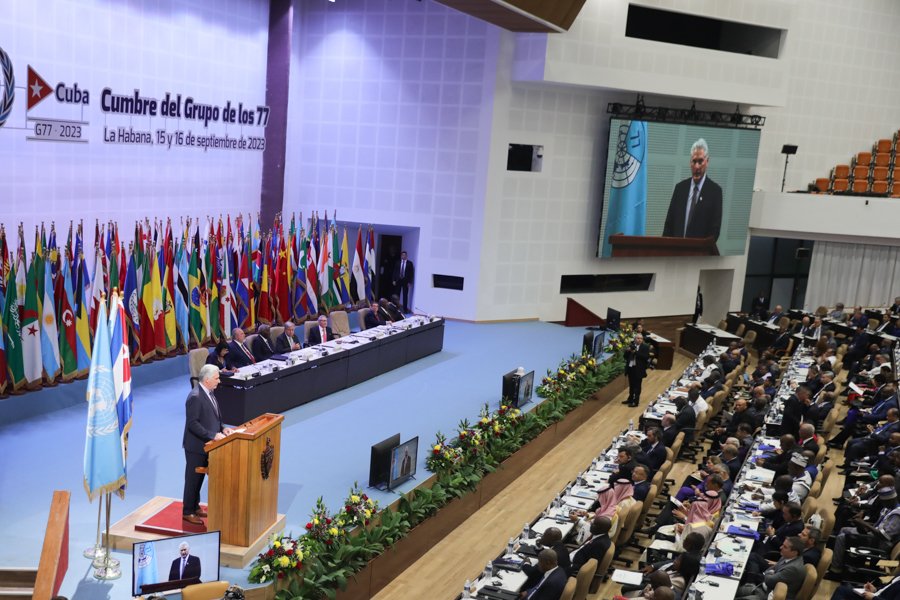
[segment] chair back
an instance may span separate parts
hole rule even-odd
[[[656,484],[651,484],[646,497],[642,505],[642,509],[638,521],[639,524],[643,522],[657,497],[659,488]]]
[[[674,457],[674,453],[672,449],[667,447],[666,449],[665,447],[666,455],[666,461],[672,462],[670,461],[672,461]]]
[[[784,582],[780,582],[776,584],[776,585],[771,596],[770,595],[770,600],[787,600],[787,593],[788,589],[786,584]]]
[[[820,481],[815,481],[812,485],[808,497],[814,498],[818,498],[822,491],[822,485]]]
[[[821,465],[824,459],[827,452],[827,447],[825,443],[823,443],[820,445],[813,462],[817,465]],[[824,479],[821,484],[824,486]],[[823,471],[820,471],[821,474]]]
[[[821,483],[823,490],[827,483],[829,478],[832,473],[834,469],[834,461],[829,461],[821,467]],[[826,447],[824,443],[821,447]]]
[[[585,563],[579,570],[576,576],[576,582],[575,591],[573,596],[573,600],[586,600],[590,585],[597,570],[598,566],[598,561],[592,558]]]
[[[570,577],[567,581],[566,585],[560,597],[560,600],[572,600],[575,593],[576,587],[576,578]]]
[[[368,306],[363,308],[359,308],[357,312],[359,323],[360,331],[366,330],[365,317],[372,311]]]
[[[602,558],[597,568],[589,589],[590,594],[595,594],[606,577],[615,554],[616,548],[615,543],[611,543],[606,553]]]
[[[746,325],[744,323],[740,323],[735,332],[735,335],[741,337],[744,333],[746,329]]]
[[[224,596],[230,584],[226,581],[217,581],[213,582],[208,582],[190,585],[182,589],[182,596],[183,600],[219,600]]]
[[[630,506],[626,515],[623,521],[622,526],[617,537],[617,541],[620,546],[624,546],[631,538],[635,529],[643,507],[643,503],[636,502]]]
[[[815,566],[808,564],[805,567],[806,573],[804,581],[800,589],[794,598],[797,600],[811,600],[813,593],[815,590],[818,579],[818,574]]]
[[[350,334],[349,318],[346,311],[342,310],[335,310],[330,313],[332,329],[336,337],[344,337]]]
[[[755,342],[757,335],[757,330],[749,330],[743,338],[745,345],[750,346]]]
[[[727,330],[727,321],[725,320],[720,320],[718,324],[718,328],[722,330]]]
[[[285,328],[282,326],[271,326],[269,334],[269,340],[274,349],[276,340],[284,331]]]
[[[818,513],[822,520],[820,528],[822,540],[827,540],[830,536],[833,530],[835,523],[835,516],[833,508],[824,506],[819,508]]]
[[[819,562],[817,566],[817,579],[820,584],[825,574],[828,570],[832,562],[833,556],[833,550],[826,547],[823,551]]]
[[[809,495],[805,500],[802,505],[801,510],[801,521],[806,522],[812,514],[816,513],[818,507],[818,503],[816,498],[811,495]]]
[[[677,461],[678,457],[685,438],[685,433],[682,431],[677,434],[675,439],[671,447],[672,449],[673,455]]]
[[[304,331],[303,342],[308,343],[310,331],[315,328],[318,327],[318,323],[316,319],[307,320],[304,324]]]
[[[259,334],[254,333],[246,336],[244,342],[245,347],[253,354],[253,345]]]
[[[778,324],[777,324],[779,328],[783,327],[787,328],[790,324],[790,318],[786,316],[784,316],[779,319]]]
[[[189,357],[189,375],[192,388],[196,385],[199,380],[199,374],[200,370],[206,362],[209,355],[209,349],[204,347],[190,350],[188,357]]]

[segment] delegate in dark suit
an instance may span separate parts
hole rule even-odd
[[[310,346],[313,346],[322,343],[321,333],[319,327],[315,327],[309,330],[308,337],[308,342]],[[326,336],[326,341],[334,340],[334,335],[331,328],[325,328]]]
[[[635,457],[637,461],[648,466],[654,472],[660,468],[667,458],[666,448],[662,442],[658,442],[651,444],[645,439],[641,444],[641,452]]]
[[[401,299],[404,311],[409,313],[409,291],[414,282],[414,275],[415,271],[413,262],[408,259],[407,253],[403,251],[400,256],[400,260],[395,263],[393,271],[392,281]]]
[[[629,395],[625,402],[630,406],[637,406],[640,400],[642,381],[646,374],[650,358],[650,346],[642,341],[642,337],[636,337],[630,346],[625,350],[624,355],[629,384]]]
[[[675,186],[669,207],[663,231],[663,236],[672,237],[700,238],[711,237],[717,241],[720,232],[722,215],[722,188],[707,176],[700,187],[696,205],[688,216],[687,207],[692,195],[692,177],[682,181]],[[686,214],[688,219],[687,227],[685,225]]]
[[[264,333],[259,333],[253,341],[251,350],[256,362],[260,362],[269,358],[275,353],[268,339],[268,331]]]
[[[381,316],[380,312],[376,312],[375,310],[369,310],[371,311],[365,315],[364,322],[366,329],[374,328],[386,324],[386,320]]]
[[[556,567],[548,573],[526,597],[529,600],[559,600],[568,579],[567,573],[559,567]]]
[[[200,382],[187,396],[185,407],[186,418],[183,439],[183,446],[186,460],[183,501],[183,516],[193,518],[192,522],[200,521],[194,515],[200,511],[200,492],[205,474],[195,472],[196,467],[208,467],[208,457],[204,447],[206,443],[215,439],[220,434],[227,434],[231,431],[224,428],[213,391],[219,382],[219,373],[216,367],[205,364],[200,373]]]
[[[561,541],[549,547],[557,554],[557,559],[558,567],[566,573],[570,573],[570,561],[568,548]],[[528,577],[525,583],[523,584],[522,589],[529,589],[533,587],[543,579],[543,574],[536,565],[532,565],[524,564],[522,570]]]
[[[279,354],[291,352],[296,344],[297,348],[303,345],[295,333],[290,336],[285,332],[284,332],[276,338],[275,347],[275,353],[279,353]]]
[[[169,573],[168,580],[171,581],[182,579],[200,578],[201,574],[201,562],[198,556],[188,555],[186,564],[182,573],[181,566],[182,558],[177,558],[172,562]]]
[[[254,360],[250,351],[241,343],[233,340],[228,343],[229,352],[226,356],[226,363],[229,368],[239,368],[253,364]]]
[[[580,547],[573,556],[569,573],[572,576],[576,576],[581,567],[591,559],[595,559],[600,563],[610,547],[611,541],[608,535],[604,534],[594,537]]]

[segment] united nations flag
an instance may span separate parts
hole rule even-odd
[[[646,225],[647,184],[646,180],[647,134],[646,121],[633,121],[620,124],[619,129],[617,147],[608,201],[608,210],[601,257],[611,256],[612,251],[609,239],[611,234],[645,235]]]

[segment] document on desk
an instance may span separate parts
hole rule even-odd
[[[620,584],[639,585],[643,582],[643,573],[639,572],[629,571],[621,569],[615,569],[611,577],[613,581]]]
[[[774,480],[775,472],[772,470],[760,467],[758,467],[747,472],[747,479],[751,481],[765,483],[770,483]]]

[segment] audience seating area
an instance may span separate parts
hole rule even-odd
[[[823,194],[843,194],[847,193],[896,197],[900,197],[900,169],[896,169],[896,160],[900,143],[900,131],[894,133],[893,139],[879,139],[873,145],[871,150],[857,153],[848,164],[839,164],[834,167],[828,177],[817,178],[812,186],[816,192]]]

